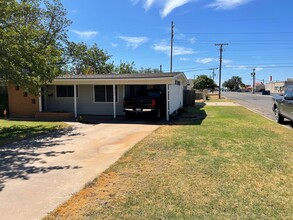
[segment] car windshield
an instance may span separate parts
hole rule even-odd
[[[136,96],[145,97],[155,97],[159,98],[160,97],[160,93],[159,91],[149,90],[138,90],[136,94]]]

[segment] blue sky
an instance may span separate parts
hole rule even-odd
[[[159,68],[161,64],[164,72],[170,72],[170,40],[171,20],[175,24],[174,32],[173,71],[183,71],[188,78],[193,78],[201,74],[212,75],[210,68],[217,68],[219,64],[219,48],[214,45],[222,42],[230,44],[224,47],[223,56],[222,82],[234,76],[240,76],[247,85],[252,83],[251,71],[256,67],[256,80],[267,82],[270,76],[279,81],[293,77],[293,0],[287,0],[278,1],[274,0],[103,0],[61,0],[68,12],[68,16],[73,22],[69,29],[70,40],[77,42],[84,42],[91,46],[94,42],[102,49],[106,50],[116,65],[122,62],[134,62],[137,69],[143,68]],[[214,80],[218,83],[218,69]]]

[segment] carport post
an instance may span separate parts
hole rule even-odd
[[[115,120],[116,118],[116,87],[114,83],[113,86],[113,108],[114,116],[113,114]]]
[[[170,85],[166,84],[166,120],[169,121],[169,86]]]
[[[77,118],[77,93],[76,84],[74,84],[74,117]]]
[[[39,90],[39,98],[38,96],[39,102],[39,112],[42,112],[42,92],[40,88]]]

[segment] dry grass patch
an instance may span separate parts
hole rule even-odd
[[[284,128],[241,107],[206,107],[202,109],[190,109],[193,113],[202,114],[204,110],[207,117],[198,119],[183,119],[169,126],[163,126],[134,147],[109,169],[66,203],[54,211],[45,219],[216,219],[293,219],[293,153],[292,148],[293,138],[292,131]]]

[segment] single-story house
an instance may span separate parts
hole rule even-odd
[[[124,115],[123,108],[123,101],[124,97],[134,95],[138,89],[159,89],[163,91],[166,97],[166,120],[169,120],[169,116],[183,106],[183,91],[189,82],[183,72],[177,72],[175,73],[161,73],[139,74],[109,74],[87,75],[69,75],[61,76],[53,80],[50,84],[43,86],[42,91],[42,95],[36,97],[28,93],[17,86],[10,84],[8,86],[9,107],[10,117],[39,117],[41,113],[71,113],[75,118],[79,115],[111,115],[114,119],[118,115]]]

